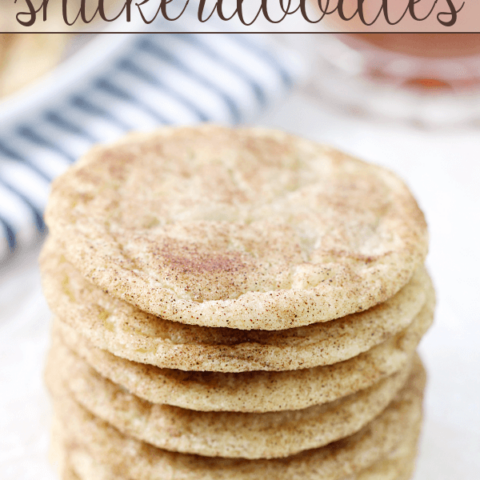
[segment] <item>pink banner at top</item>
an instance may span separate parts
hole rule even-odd
[[[208,32],[212,23],[218,22],[225,27],[225,31],[244,32],[261,32],[265,31],[284,32],[383,32],[387,33],[398,32],[480,32],[480,0],[475,0],[2,0],[0,7],[0,32],[16,31],[55,32],[94,30],[127,31],[140,30],[146,26],[158,31],[164,31],[167,24],[182,31],[195,32]]]

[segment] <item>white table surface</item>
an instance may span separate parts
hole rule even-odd
[[[263,116],[257,123],[282,129],[337,146],[370,161],[389,167],[403,177],[412,189],[427,217],[431,236],[431,248],[427,263],[437,288],[438,302],[435,324],[422,343],[421,350],[429,372],[429,380],[425,408],[425,422],[415,480],[478,480],[480,476],[480,285],[478,278],[480,267],[480,131],[471,130],[430,132],[392,123],[355,118],[331,106],[303,88],[297,91],[279,107]],[[14,263],[2,268],[0,280],[0,477],[4,480],[56,479],[47,462],[50,407],[42,381],[43,362],[49,342],[49,312],[41,293],[35,250],[25,254]]]

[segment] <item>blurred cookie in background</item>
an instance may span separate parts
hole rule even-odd
[[[93,7],[97,2],[87,1],[85,18],[93,20],[87,25],[78,14],[79,5],[73,4],[67,11],[68,18],[71,22],[78,16],[78,20],[71,26],[67,25],[63,17],[62,2],[57,0],[49,0],[47,14],[47,21],[43,22],[43,10],[38,12],[35,23],[30,27],[25,27],[18,22],[17,16],[20,12],[26,15],[20,19],[26,21],[29,10],[26,6],[18,5],[12,2],[6,5],[4,1],[0,6],[0,99],[20,90],[54,69],[60,62],[64,58],[73,52],[77,43],[83,44],[88,39],[74,34],[78,32],[86,32],[93,27],[96,30],[103,28],[102,19],[98,14],[94,16],[95,11]],[[105,8],[108,18],[115,17],[121,6],[117,7],[119,0],[105,0]],[[64,33],[29,33],[31,32],[66,32]]]
[[[28,12],[28,8],[13,3],[5,4],[0,5],[0,32],[10,32],[8,33],[0,33],[0,98],[7,96],[20,90],[54,68],[60,61],[65,50],[69,36],[60,34],[46,34],[22,33],[26,30],[17,20],[16,16],[20,12]],[[53,8],[49,7],[48,14],[48,23],[36,22],[33,31],[56,31],[61,30],[62,22],[61,16]],[[50,4],[55,6],[56,0]]]
[[[60,34],[0,34],[0,97],[4,97],[18,91],[53,69],[60,61],[65,50],[68,40],[68,36]]]

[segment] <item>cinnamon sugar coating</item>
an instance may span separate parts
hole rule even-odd
[[[67,394],[55,396],[56,412],[62,424],[64,446],[77,472],[90,472],[85,478],[105,480],[117,475],[121,478],[129,478],[137,480],[198,480],[255,480],[261,477],[283,480],[342,480],[351,475],[355,475],[387,458],[401,448],[406,439],[416,440],[422,415],[421,406],[425,381],[424,370],[417,367],[406,385],[384,412],[357,433],[322,448],[309,450],[283,459],[257,460],[231,459],[170,452],[152,446],[125,435],[101,420],[93,416]],[[85,453],[85,461],[92,460],[90,466],[96,474],[80,461],[75,452]]]
[[[369,387],[407,366],[412,358],[421,339],[432,323],[435,301],[433,289],[428,292],[427,302],[415,319],[405,330],[367,351],[349,360],[331,365],[291,371],[275,372],[262,371],[233,373],[211,372],[188,372],[157,367],[128,361],[93,346],[67,325],[57,320],[54,325],[54,335],[60,335],[64,343],[103,376],[122,386],[135,395],[152,403],[165,404],[201,411],[262,412],[271,412],[301,409],[330,402]]]
[[[409,283],[390,299],[364,312],[354,314],[329,322],[324,322],[280,331],[244,330],[187,325],[158,318],[108,294],[84,279],[81,275],[62,255],[57,242],[50,238],[44,248],[41,259],[43,291],[54,314],[97,347],[129,360],[161,367],[193,371],[239,372],[267,370],[271,371],[292,370],[336,363],[349,359],[369,349],[405,329],[419,312],[425,301],[431,282],[424,268],[418,269]]]
[[[165,128],[149,134],[133,134],[112,145],[96,147],[54,182],[46,213],[46,220],[54,236],[61,241],[65,256],[88,280],[112,295],[162,318],[188,324],[249,330],[282,330],[334,319],[367,309],[390,298],[407,283],[426,257],[428,236],[423,215],[405,184],[389,171],[363,162],[331,148],[276,131],[260,129],[232,129],[216,126]]]

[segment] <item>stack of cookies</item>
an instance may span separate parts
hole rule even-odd
[[[63,479],[98,480],[255,480],[338,480],[409,479],[413,470],[420,427],[425,374],[415,348],[433,321],[434,292],[424,265],[428,240],[425,219],[408,189],[394,174],[330,148],[276,131],[204,126],[162,129],[152,134],[133,134],[113,145],[96,147],[54,183],[47,212],[50,235],[41,256],[45,294],[54,315],[51,347],[45,376],[53,399],[55,416],[52,437],[52,453]]]

